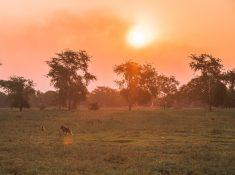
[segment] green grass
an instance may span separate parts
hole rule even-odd
[[[5,109],[0,109],[0,174],[31,175],[57,174],[66,175],[84,175],[88,174],[103,175],[149,175],[197,175],[201,174],[214,175],[230,175],[235,174],[235,110],[223,110],[219,109],[210,113],[202,109],[168,110],[164,111],[160,110],[140,109],[129,112],[124,109],[102,109],[98,111],[94,111],[80,110],[71,112],[65,111],[60,111],[53,109],[42,111],[34,109],[24,111],[21,113],[15,110]],[[61,125],[65,125],[71,128],[73,132],[72,136],[62,136],[59,130]],[[41,125],[45,126],[45,132],[41,131]]]

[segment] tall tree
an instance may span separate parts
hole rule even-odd
[[[90,81],[95,80],[96,80],[96,77],[88,71],[88,65],[90,61],[91,57],[88,55],[86,51],[81,51],[66,50],[56,54],[56,57],[51,58],[50,60],[46,62],[49,66],[50,68],[49,73],[46,75],[51,78],[51,84],[58,90],[60,107],[60,109],[63,104],[66,104],[69,110],[72,108],[76,108],[76,107],[78,103],[86,98],[87,91],[87,87]]]
[[[213,98],[212,89],[214,89],[213,85],[214,86],[219,85],[219,81],[221,81],[221,74],[223,66],[221,63],[221,60],[218,58],[216,58],[209,54],[193,55],[193,53],[190,57],[192,60],[189,65],[190,65],[191,69],[196,72],[200,72],[201,80],[203,81],[204,85],[204,89],[202,89],[203,92],[207,92],[207,101],[209,108],[210,112],[212,109],[212,100]]]
[[[116,82],[119,86],[123,95],[126,99],[128,103],[129,109],[130,110],[131,110],[133,105],[137,102],[138,93],[138,89],[140,78],[141,67],[138,63],[131,61],[126,61],[128,62],[118,65],[117,64],[114,68],[114,72],[118,74],[117,75],[121,76],[121,80],[117,80]]]
[[[33,87],[34,85],[32,80],[29,80],[22,77],[10,77],[10,79],[8,80],[2,80],[0,81],[0,85],[5,91],[8,96],[10,103],[11,107],[15,107],[19,108],[20,111],[22,111],[24,107],[28,108],[30,107],[29,100],[30,95],[34,93],[35,91]]]

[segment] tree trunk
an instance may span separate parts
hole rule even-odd
[[[130,112],[132,109],[132,104],[129,104],[129,108],[128,108]]]
[[[212,97],[211,90],[211,75],[209,78],[209,89],[208,87],[209,93],[209,111],[211,112],[212,111],[211,98]]]

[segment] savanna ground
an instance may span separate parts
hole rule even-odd
[[[185,109],[177,110],[169,109],[164,111],[157,109],[137,109],[130,112],[125,109],[102,109],[98,111],[79,110],[70,112],[66,111],[59,111],[55,109],[50,109],[42,111],[35,109],[26,110],[21,113],[16,110],[4,109],[0,109],[0,174],[29,175],[42,175],[46,174],[53,175],[84,175],[88,174],[101,175],[117,175],[121,174],[126,175],[169,175],[173,174],[192,175],[204,174],[213,175],[230,175],[235,174],[235,109],[227,110],[217,109],[211,113],[207,112],[203,109]],[[73,135],[63,136],[59,129],[62,124],[69,127],[73,130]],[[45,125],[45,131],[41,131],[41,125]]]

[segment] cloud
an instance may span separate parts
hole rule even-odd
[[[0,33],[1,42],[0,43],[0,56],[5,67],[7,67],[8,71],[4,70],[4,77],[10,76],[10,73],[15,74],[19,74],[27,77],[31,76],[33,79],[42,80],[42,75],[46,75],[47,69],[44,61],[52,57],[55,53],[67,48],[78,50],[87,50],[93,57],[93,71],[100,72],[100,75],[107,76],[103,70],[104,67],[109,66],[117,59],[116,53],[120,50],[125,50],[125,33],[128,26],[128,22],[124,21],[111,13],[99,11],[94,11],[81,15],[79,15],[64,11],[57,11],[48,20],[43,23],[36,23],[32,22],[22,26],[15,26],[14,28],[10,28],[4,32]],[[48,88],[48,83],[40,83],[40,85],[38,80],[38,86],[43,89]],[[27,71],[25,71],[25,67],[27,67]]]
[[[13,74],[25,76],[34,79],[37,83],[39,88],[45,90],[49,88],[49,81],[43,76],[47,73],[48,68],[44,61],[52,57],[55,53],[67,48],[74,49],[82,49],[87,50],[89,54],[93,56],[91,67],[91,71],[95,73],[98,77],[98,81],[91,86],[100,85],[113,85],[113,81],[115,77],[112,70],[114,64],[118,64],[129,59],[133,59],[139,62],[147,62],[154,63],[161,73],[174,74],[183,82],[187,81],[191,75],[188,66],[188,61],[187,56],[192,53],[208,52],[223,59],[228,68],[234,58],[235,32],[235,12],[231,7],[230,1],[213,1],[209,0],[204,2],[192,1],[168,1],[162,0],[156,1],[152,0],[146,1],[110,1],[106,0],[98,1],[82,1],[70,0],[48,1],[44,0],[40,1],[33,0],[28,3],[20,0],[14,0],[14,7],[7,1],[1,1],[0,20],[0,62],[4,63],[1,69],[1,76],[5,78]],[[146,48],[137,50],[131,47],[126,44],[126,33],[137,20],[153,23],[153,28],[160,36],[153,44]]]

